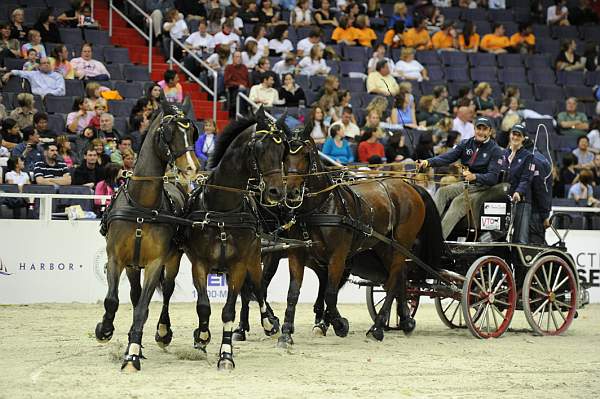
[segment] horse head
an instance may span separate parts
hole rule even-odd
[[[288,143],[289,149],[285,163],[286,176],[285,193],[285,203],[288,208],[294,209],[302,205],[306,188],[306,181],[309,174],[317,171],[316,157],[316,147],[314,142],[310,136],[310,130],[304,126],[299,126],[288,134]]]

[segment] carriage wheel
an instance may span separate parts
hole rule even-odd
[[[441,298],[437,296],[434,300],[437,313],[442,322],[449,328],[453,329],[460,328],[467,328],[464,320],[463,313],[461,307],[461,301],[453,298],[445,297]]]
[[[516,287],[512,271],[505,261],[495,256],[483,256],[475,261],[468,270],[463,287],[461,304],[466,324],[473,335],[479,338],[496,338],[502,335],[510,325],[516,306]]]
[[[367,307],[371,318],[375,322],[378,313],[382,306],[387,295],[386,291],[380,286],[375,287],[367,285],[366,294]],[[398,305],[398,301],[395,299],[391,306],[389,318],[386,323],[386,329],[399,329],[400,319]],[[419,295],[408,294],[408,304],[411,317],[414,318],[419,305]],[[390,324],[390,320],[393,320],[392,324]]]
[[[529,270],[526,275],[523,287],[523,308],[526,318],[534,332],[539,335],[558,335],[567,330],[575,316],[577,304],[577,285],[576,278],[572,269],[564,260],[556,256],[545,256],[536,262]]]

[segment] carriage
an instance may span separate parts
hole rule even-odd
[[[422,296],[433,299],[438,316],[448,328],[468,328],[476,338],[499,338],[509,327],[515,311],[522,310],[533,332],[538,335],[558,335],[566,331],[577,316],[577,309],[590,302],[584,284],[580,283],[575,261],[566,250],[564,239],[568,231],[563,236],[552,226],[557,242],[549,246],[515,244],[507,241],[511,227],[511,204],[504,185],[500,184],[491,189],[489,195],[483,199],[471,221],[464,220],[457,225],[446,244],[451,255],[444,258],[437,277],[425,274],[419,267],[411,267],[407,290],[411,315],[415,316]],[[372,254],[365,253],[353,260],[352,269],[354,273],[365,278],[350,280],[358,285],[366,286],[366,299],[369,313],[374,320],[386,294],[382,287],[386,275]],[[388,320],[387,329],[398,329],[400,312],[396,311]],[[473,223],[475,217],[479,222],[477,226]],[[364,274],[367,269],[377,271]]]

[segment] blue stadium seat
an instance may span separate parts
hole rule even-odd
[[[358,46],[345,46],[343,49],[344,54],[344,58],[349,61],[361,62],[364,66],[370,57],[368,49],[366,47]]]
[[[489,12],[489,17],[491,21],[500,23],[513,22],[514,22],[514,16],[511,10],[505,9],[490,9]]]
[[[56,194],[57,190],[54,186],[43,185],[33,184],[23,185],[23,193],[38,194]],[[28,218],[35,219],[39,218],[40,199],[35,199],[33,209],[28,211]],[[57,206],[53,202],[53,207]]]
[[[64,211],[64,208],[69,206],[80,205],[84,211],[94,211],[94,200],[90,199],[57,199],[56,202],[57,211],[61,212]],[[93,195],[95,191],[91,188],[86,186],[71,185],[73,186],[59,186],[58,191],[59,194],[86,195]]]
[[[524,55],[524,61],[527,68],[531,69],[544,68],[548,68],[552,67],[552,63],[549,56],[546,54],[535,54],[531,55]]]
[[[477,82],[497,82],[497,69],[494,67],[475,67],[470,69],[470,73],[471,79]]]
[[[83,85],[81,81],[77,79],[65,79],[66,96],[76,97],[74,96],[83,97],[85,94]]]
[[[323,76],[316,75],[314,76],[310,76],[309,81],[310,79],[310,85],[311,89],[315,90],[320,90],[324,85],[325,81],[325,77]]]
[[[448,20],[456,21],[460,18],[462,9],[459,7],[441,7],[440,10],[441,14],[444,15],[445,19]],[[392,15],[392,13],[388,14],[383,14],[386,15]]]
[[[60,37],[65,44],[81,45],[84,41],[82,35],[81,29],[77,28],[59,28]]]
[[[11,76],[7,82],[3,84],[2,91],[4,92],[17,93],[26,92],[30,92],[30,86],[29,82],[25,79],[19,78],[20,77]]]
[[[600,43],[600,26],[596,25],[586,25],[588,26],[584,26],[580,27],[580,29],[582,34],[582,38],[587,41],[595,42],[596,43]]]
[[[465,53],[453,51],[442,51],[441,54],[442,60],[445,65],[456,67],[466,67],[467,63],[467,56]]]
[[[340,64],[340,73],[345,76],[349,75],[351,73],[365,73],[366,68],[365,67],[363,62],[347,61],[341,61]]]
[[[120,132],[128,132],[128,117],[115,117],[114,120],[114,127]]]
[[[427,69],[428,75],[430,79],[430,81],[434,82],[438,82],[442,80],[444,80],[444,73],[441,67],[435,65],[431,65],[427,67]]]
[[[472,9],[466,8],[462,10],[461,15],[461,19],[465,21],[487,21],[489,18],[488,14],[488,10],[481,8],[476,8]]]
[[[527,101],[528,107],[539,113],[543,115],[556,115],[556,106],[554,100],[548,100],[546,101]]]
[[[504,54],[500,54],[496,57],[498,57],[498,65],[503,68],[514,67],[522,67],[523,65],[523,59],[521,55],[519,54],[514,54],[506,53]]]
[[[421,63],[427,65],[438,65],[440,64],[440,60],[437,52],[435,51],[420,51],[416,52],[416,59]]]
[[[584,71],[559,71],[557,74],[557,80],[559,84],[564,85],[575,85],[584,86]]]
[[[109,64],[113,63],[118,64],[130,64],[131,62],[129,56],[129,49],[125,48],[105,47],[103,53],[104,61]]]
[[[534,91],[536,99],[541,101],[551,99],[562,99],[566,96],[564,90],[561,86],[553,85],[546,85],[540,84],[538,85],[534,85]]]
[[[50,114],[59,113],[66,114],[72,111],[73,103],[74,99],[72,97],[47,95],[45,98],[45,106],[46,112]]]
[[[123,72],[125,80],[132,81],[149,81],[150,78],[147,67],[145,66],[123,65]]]
[[[499,81],[505,84],[522,84],[527,83],[525,72],[525,68],[521,67],[509,67],[502,69],[498,70],[498,75]]]
[[[538,68],[540,69],[530,70],[528,72],[528,79],[530,83],[534,84],[538,84],[551,85],[556,83],[556,79],[554,70],[547,68],[549,69]]]
[[[107,31],[103,31],[95,29],[84,29],[84,37],[86,42],[91,42],[94,46],[98,45],[102,45],[106,46],[111,45],[110,38]]]
[[[592,87],[600,84],[600,71],[587,71],[585,77],[585,85],[588,86]]]
[[[143,89],[141,83],[137,82],[126,82],[120,81],[115,83],[115,89],[120,93],[122,97],[126,98],[137,99],[143,96]]]
[[[22,70],[26,60],[18,58],[11,58],[7,57],[5,58],[4,59],[4,66],[5,66],[7,70]]]
[[[452,67],[446,67],[444,71],[445,72],[445,76],[447,80],[454,81],[466,82],[470,80],[468,74],[468,69],[464,68]]]
[[[65,132],[66,120],[65,114],[57,113],[55,114],[48,114],[48,129],[49,129],[58,134]]]
[[[123,75],[121,64],[107,64],[106,67],[110,75],[112,81],[113,80],[125,80],[124,76]]]
[[[568,26],[561,26],[553,25],[551,29],[552,37],[559,40],[566,39],[579,39],[580,36],[577,27],[572,25]]]
[[[516,86],[519,90],[521,99],[530,100],[534,98],[534,96],[533,89],[531,85],[527,83],[514,83],[510,85],[512,86]]]
[[[496,66],[497,64],[496,55],[489,53],[469,53],[468,58],[470,65],[473,67]]]
[[[118,117],[129,117],[132,109],[136,102],[132,100],[117,100],[115,101],[108,101],[108,107],[109,111],[113,116]]]

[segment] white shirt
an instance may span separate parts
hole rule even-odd
[[[488,4],[488,8],[491,9],[505,9],[506,7],[506,1],[504,0],[489,0]]]
[[[258,63],[258,61],[264,56],[259,52],[257,52],[254,56],[250,56],[247,52],[243,52],[242,55],[242,64],[244,64],[249,70],[254,68]]]
[[[550,6],[547,10],[547,23],[549,24],[553,24],[560,20],[563,15],[568,15],[568,10],[566,6],[563,6],[561,9],[562,13],[560,17],[558,16],[557,15],[557,6],[553,5],[555,6]]]
[[[217,33],[214,36],[214,40],[215,48],[217,45],[226,44],[231,44],[230,50],[231,50],[232,54],[241,42],[239,36],[233,32],[232,31],[229,35],[225,35],[222,31]]]
[[[301,40],[297,43],[297,50],[303,52],[303,55],[307,56],[310,55],[310,52],[312,48],[315,44],[311,43],[308,37]],[[324,50],[325,46],[322,42],[318,42],[317,45],[319,45]]]
[[[373,57],[369,60],[367,68],[369,70],[375,70],[376,65],[380,60],[379,58]],[[394,62],[390,58],[384,57],[383,60],[387,61],[389,67],[392,72],[395,70],[395,66]]]
[[[21,185],[27,184],[31,184],[30,183],[29,175],[25,172],[20,172],[18,175],[16,171],[11,171],[6,173],[5,178],[6,181],[11,180],[13,185],[14,184]]]
[[[236,17],[233,21],[234,30],[235,29],[241,31],[243,31],[242,30],[244,26],[243,20],[239,17]],[[225,16],[224,18],[223,16],[221,19],[221,24],[223,24],[226,20]]]
[[[214,149],[214,145],[215,135],[213,134],[206,134],[206,136],[204,144],[202,150],[202,152],[206,154],[210,154],[212,153]]]
[[[169,32],[171,38],[180,39],[184,36],[188,28],[186,22],[182,19],[180,19],[172,26]],[[166,22],[168,23],[163,24],[163,29],[165,29],[165,26],[171,22]]]
[[[207,33],[203,36],[198,32],[194,32],[185,40],[185,44],[192,46],[198,53],[202,53],[202,50],[197,50],[205,47],[208,51],[212,51],[215,47],[214,40],[213,36]]]
[[[600,131],[597,129],[595,129],[590,131],[587,135],[589,142],[589,149],[595,153],[599,153],[600,151]]]
[[[286,65],[285,60],[281,60],[277,62],[276,62],[271,69],[275,73],[279,75],[283,75],[289,73],[295,73],[295,66],[293,65]]]
[[[219,62],[219,56],[216,52],[206,59],[206,62],[210,65],[219,65],[218,69],[222,70],[223,71],[225,67],[226,66],[221,66]],[[226,65],[231,64],[232,62],[232,55],[230,54],[226,63]]]
[[[257,41],[254,37],[251,36],[245,39],[244,45],[251,41],[255,41],[257,44],[257,53],[262,55],[261,56],[269,55],[268,54],[268,50],[265,54],[265,49],[269,50],[268,49],[269,47],[269,43],[268,39],[264,38],[264,37]]]
[[[474,136],[474,127],[473,123],[466,121],[468,122],[463,122],[462,120],[457,117],[453,121],[453,125],[452,129],[461,133],[461,140],[469,139],[470,138]]]
[[[318,123],[315,123],[312,131],[310,134],[311,137],[315,140],[317,140],[325,138],[325,133],[321,127],[322,126]]]
[[[311,13],[310,9],[304,10],[303,10],[299,7],[295,7],[293,11],[294,12],[290,14],[290,23],[296,23],[301,22],[312,23],[312,20]]]
[[[319,61],[313,60],[307,56],[302,59],[298,65],[300,69],[300,73],[304,75],[308,75],[310,76],[320,74],[318,73],[324,74],[328,74],[331,69],[326,63],[324,59],[320,59]]]
[[[271,39],[269,42],[269,49],[274,50],[278,55],[282,55],[288,52],[292,52],[294,49],[293,45],[290,40],[286,39],[282,41],[281,41],[277,39]]]
[[[250,100],[258,104],[263,104],[267,106],[271,106],[274,104],[279,103],[279,98],[278,91],[272,87],[268,88],[264,87],[262,84],[263,83],[252,86],[249,95]]]
[[[415,79],[420,82],[422,79],[421,71],[425,69],[417,60],[413,60],[410,62],[406,62],[400,59],[394,68],[394,73],[399,76],[403,76],[403,77],[411,80]]]
[[[350,121],[348,125],[344,125],[342,121],[338,119],[338,121],[334,123],[330,126],[329,131],[334,126],[341,126],[341,128],[344,132],[345,136],[348,137],[353,138],[360,135],[360,130],[357,125]]]

